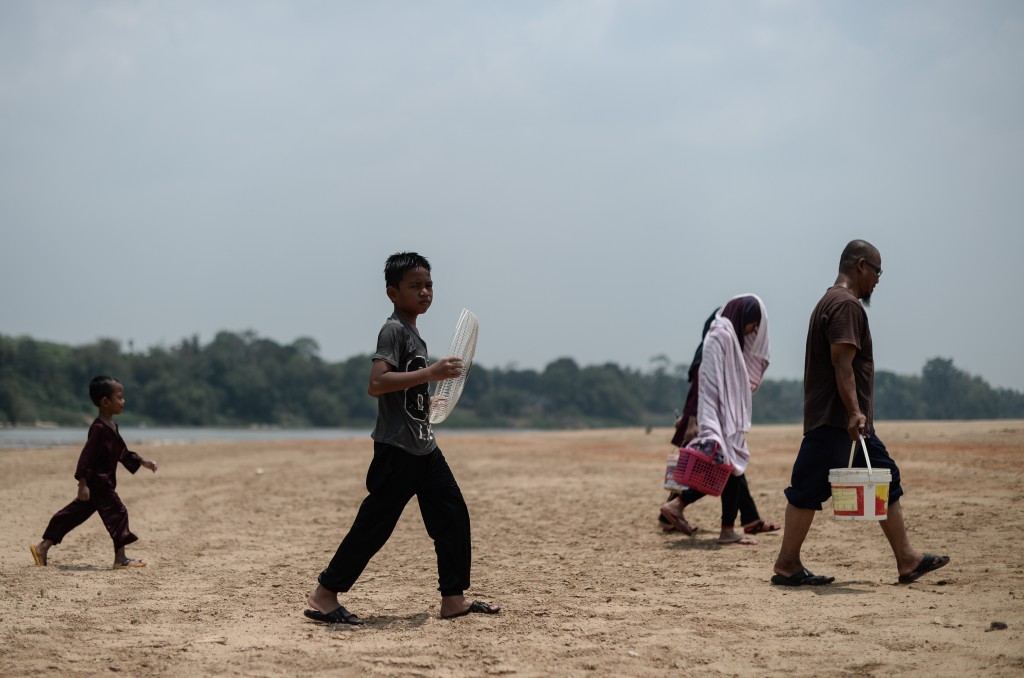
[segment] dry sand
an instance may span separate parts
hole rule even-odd
[[[892,555],[876,524],[833,520],[829,506],[817,517],[803,555],[811,570],[838,578],[831,587],[786,589],[768,585],[781,534],[760,535],[758,546],[717,546],[718,499],[707,498],[686,512],[703,530],[690,539],[655,529],[669,430],[614,430],[496,435],[438,435],[470,506],[474,529],[473,596],[505,606],[501,615],[439,620],[434,553],[413,501],[393,536],[343,602],[369,622],[363,627],[326,627],[303,618],[304,599],[348,528],[364,493],[363,479],[371,453],[370,441],[130,445],[162,465],[158,474],[120,472],[120,490],[140,540],[128,553],[150,561],[145,570],[111,571],[112,545],[95,516],[50,551],[50,567],[35,568],[29,550],[52,514],[74,496],[77,448],[0,451],[0,675],[117,675],[626,676],[1024,676],[1024,422],[883,423],[878,432],[901,464],[907,493],[903,503],[912,540],[919,549],[952,555],[952,564],[910,586],[899,586]],[[758,427],[751,434],[750,485],[764,516],[782,521],[785,485],[800,436],[796,427]]]

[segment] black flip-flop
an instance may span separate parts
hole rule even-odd
[[[467,615],[471,613],[496,614],[500,612],[501,608],[497,606],[486,603],[480,601],[474,600],[466,610],[455,614],[442,617],[442,619],[451,619]]]
[[[781,529],[781,525],[767,521],[763,519],[753,525],[744,528],[744,532],[747,534],[757,534],[777,531]]]
[[[948,564],[951,560],[949,556],[938,556],[930,554],[925,554],[916,569],[907,574],[899,576],[898,583],[903,584],[908,584],[913,582],[925,574],[943,567]]]
[[[802,586],[822,586],[830,584],[835,581],[835,577],[830,577],[814,575],[805,568],[789,576],[785,576],[776,574],[771,577],[771,583],[776,585],[793,587]]]
[[[341,624],[360,625],[364,623],[359,617],[347,610],[344,606],[341,606],[329,613],[323,613],[314,609],[306,609],[303,614],[308,618],[319,622],[331,624]]]

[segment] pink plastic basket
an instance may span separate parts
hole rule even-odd
[[[720,496],[733,470],[733,466],[729,464],[715,464],[712,459],[701,452],[687,447],[680,448],[679,459],[674,474],[675,480],[680,483],[705,494],[716,496]]]

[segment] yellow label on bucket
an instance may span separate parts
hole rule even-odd
[[[861,513],[860,500],[863,495],[861,487],[839,486],[832,485],[832,492],[833,508],[836,513],[848,512],[849,513]]]
[[[875,487],[875,514],[879,516],[883,516],[887,515],[887,506],[889,490],[889,484],[882,484]]]

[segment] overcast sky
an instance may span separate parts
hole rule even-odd
[[[583,2],[86,1],[0,2],[0,333],[78,344],[109,336],[143,349],[196,335],[207,344],[219,330],[252,331],[281,343],[312,336],[328,361],[372,352],[380,325],[391,311],[381,274],[385,257],[398,250],[418,250],[434,264],[435,305],[419,324],[433,355],[444,354],[461,307],[481,318],[477,362],[488,367],[540,368],[565,355],[584,365],[607,362],[647,369],[656,355],[688,363],[707,313],[738,292],[757,292],[767,305],[773,352],[768,378],[801,378],[808,313],[835,276],[840,251],[850,239],[865,238],[882,250],[884,272],[870,310],[877,368],[915,375],[936,355],[998,386],[1024,390],[1023,317],[1019,304],[1024,239],[1024,2],[587,1]]]

